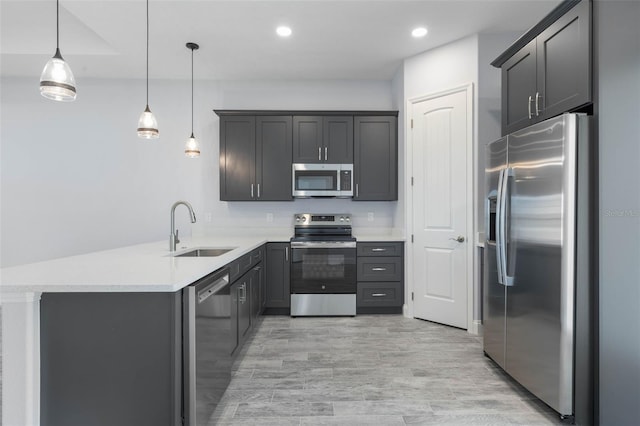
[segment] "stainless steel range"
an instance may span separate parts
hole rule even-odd
[[[356,239],[352,235],[351,214],[312,214],[306,213],[294,215],[295,229],[294,236],[291,240],[292,259],[291,266],[291,316],[356,316]]]

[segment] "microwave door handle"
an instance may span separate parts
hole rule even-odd
[[[502,273],[503,270],[502,265],[502,223],[503,219],[502,212],[502,202],[503,196],[502,192],[503,176],[504,170],[500,170],[498,178],[497,196],[496,205],[496,262],[498,283],[504,285],[504,281]]]

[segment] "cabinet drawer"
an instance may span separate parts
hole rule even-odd
[[[252,253],[250,252],[230,263],[229,267],[230,275],[230,282],[233,282],[247,272],[253,264],[252,261]]]
[[[358,281],[402,281],[402,257],[358,257],[357,262],[357,277]]]
[[[368,242],[364,243],[357,243],[357,256],[402,256],[403,251],[402,250],[403,246],[403,242]]]
[[[357,307],[395,307],[402,306],[403,302],[403,286],[401,282],[358,282],[357,287]]]
[[[264,249],[265,248],[261,247],[256,249],[251,252],[251,264],[253,265],[263,260],[264,256]]]

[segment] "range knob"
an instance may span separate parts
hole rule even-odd
[[[349,222],[350,220],[349,216],[348,218],[347,216],[346,221]]]
[[[300,222],[301,218],[300,220],[300,216],[296,216],[295,219],[296,222]]]
[[[345,221],[345,217],[341,216],[340,219],[341,222],[344,222]]]
[[[301,220],[303,221],[301,222],[306,222],[306,216],[303,216]]]

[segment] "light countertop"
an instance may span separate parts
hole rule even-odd
[[[291,234],[279,232],[268,236],[199,236],[182,241],[178,246],[175,255],[197,248],[233,248],[233,250],[216,257],[173,257],[169,251],[168,241],[164,241],[136,245],[5,268],[0,270],[0,290],[4,293],[53,292],[174,292],[183,288],[267,242],[288,242]],[[387,232],[377,234],[366,232],[360,233],[353,231],[358,241],[402,241],[405,239]]]

